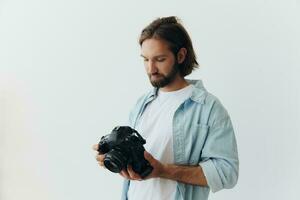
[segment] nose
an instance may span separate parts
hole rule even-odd
[[[149,61],[147,66],[148,68],[148,73],[151,74],[156,73],[158,71],[155,65],[155,62],[154,62],[150,60]]]

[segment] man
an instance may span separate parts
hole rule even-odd
[[[137,200],[180,200],[204,200],[208,199],[209,191],[215,192],[225,188],[231,188],[236,184],[238,177],[238,167],[239,163],[236,142],[234,132],[229,115],[218,99],[206,91],[201,81],[189,80],[183,78],[192,72],[198,65],[190,38],[184,28],[178,21],[176,17],[166,17],[155,20],[142,31],[139,41],[141,48],[141,55],[144,59],[144,65],[150,81],[154,88],[148,93],[142,96],[130,113],[129,120],[130,126],[138,131],[146,140],[144,156],[154,168],[151,174],[143,179],[128,166],[127,170],[122,170],[120,174],[125,178],[123,190],[122,199]],[[104,155],[97,155],[96,159],[102,167]],[[94,144],[94,149],[97,150],[98,146]]]

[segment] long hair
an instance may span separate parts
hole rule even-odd
[[[178,18],[174,16],[159,18],[153,21],[147,26],[143,29],[140,36],[139,41],[140,47],[146,39],[152,39],[150,38],[159,39],[166,41],[170,49],[174,55],[177,60],[177,55],[178,51],[182,48],[186,48],[187,51],[185,59],[179,66],[179,71],[181,76],[184,77],[190,74],[194,69],[198,68],[198,65],[193,47],[192,42],[187,32],[180,22]]]

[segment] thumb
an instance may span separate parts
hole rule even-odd
[[[144,151],[144,155],[145,159],[149,161],[151,163],[154,159],[152,155],[146,151]]]

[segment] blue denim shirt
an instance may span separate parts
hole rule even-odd
[[[208,186],[199,186],[177,182],[177,186],[175,200],[207,200],[210,190],[216,192],[224,188],[232,188],[237,182],[238,177],[239,165],[237,146],[233,128],[230,118],[226,110],[217,98],[211,94],[207,92],[203,85],[201,80],[186,80],[193,85],[193,90],[191,96],[180,105],[175,112],[173,118],[173,139],[174,161],[176,165],[200,165],[207,180]],[[153,90],[139,98],[135,106],[132,110],[129,116],[129,125],[135,129],[139,119],[148,103],[157,97],[157,90],[155,87]],[[121,200],[127,200],[127,194],[130,182],[129,180],[124,180]]]

